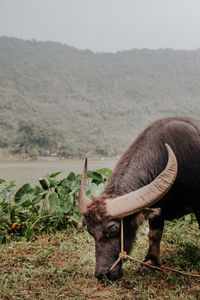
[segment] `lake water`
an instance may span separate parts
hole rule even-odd
[[[43,161],[45,160],[27,161],[0,161],[0,178],[4,179],[8,181],[15,180],[18,187],[25,183],[29,183],[34,184],[38,183],[38,179],[44,176],[55,172],[62,171],[62,174],[59,175],[58,178],[64,178],[72,171],[76,173],[82,173],[83,168],[84,164],[84,160],[62,159],[64,160]],[[113,169],[117,161],[117,160],[112,159],[98,160],[94,160],[90,159],[92,160],[88,160],[88,170],[95,170],[101,168],[107,167],[108,168]]]

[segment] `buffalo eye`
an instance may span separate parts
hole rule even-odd
[[[104,235],[108,238],[116,236],[119,232],[120,227],[119,223],[115,222],[110,222],[106,228],[104,230]]]

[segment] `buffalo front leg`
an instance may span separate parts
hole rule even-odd
[[[148,263],[148,264],[156,266],[160,266],[161,261],[160,260],[160,244],[162,236],[162,234],[164,226],[164,220],[160,220],[159,218],[157,218],[149,220],[149,229],[150,227],[149,234],[149,247],[148,252],[145,258],[144,262]]]

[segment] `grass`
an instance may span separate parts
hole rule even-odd
[[[38,236],[34,241],[30,242],[21,241],[0,245],[0,300],[25,299],[46,299],[50,300],[61,299],[171,299],[200,299],[200,278],[195,278],[184,276],[174,273],[170,273],[154,271],[148,274],[143,274],[138,271],[138,265],[128,260],[124,263],[124,275],[122,279],[115,282],[109,282],[102,284],[95,279],[93,275],[93,271],[95,263],[94,250],[94,241],[84,229],[69,229],[54,234]],[[162,263],[168,266],[181,270],[194,273],[200,273],[200,233],[196,221],[192,218],[185,218],[175,221],[166,223],[161,248]],[[133,256],[140,259],[144,257],[148,247],[148,237],[139,229],[135,246],[131,254]]]

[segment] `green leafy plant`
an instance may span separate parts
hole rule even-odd
[[[39,179],[39,184],[33,187],[28,183],[25,184],[16,191],[16,186],[14,181],[7,184],[4,179],[0,179],[1,190],[0,191],[0,243],[3,243],[13,238],[20,239],[23,237],[28,241],[32,240],[38,232],[53,232],[67,227],[68,226],[81,226],[82,222],[82,217],[79,212],[78,207],[78,197],[80,188],[81,176],[82,175],[72,172],[65,178],[58,181],[57,176],[62,172],[56,172]],[[106,168],[93,171],[88,171],[87,178],[87,195],[90,197],[96,197],[102,192],[107,181],[111,173],[111,170]]]

